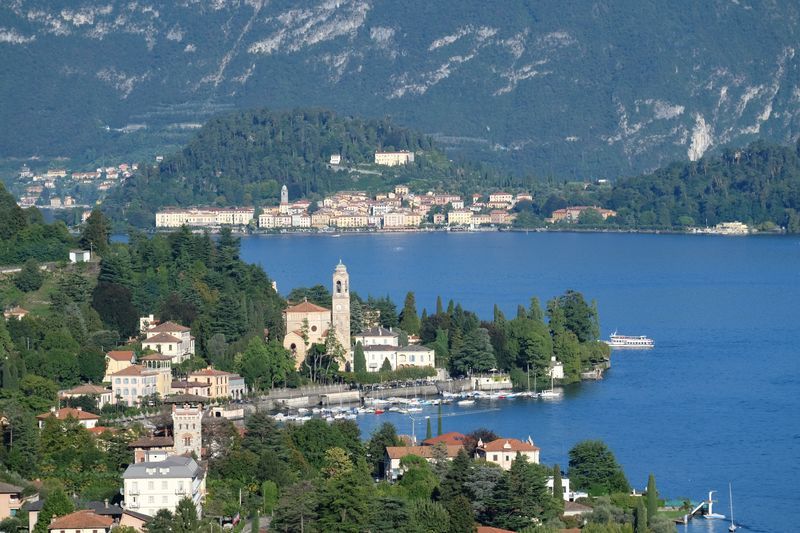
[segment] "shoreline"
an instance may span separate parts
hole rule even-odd
[[[464,229],[429,228],[417,229],[413,228],[392,230],[376,229],[346,229],[339,231],[302,230],[262,231],[256,230],[243,230],[239,228],[232,228],[232,234],[243,237],[324,236],[335,238],[356,235],[372,235],[425,234],[440,233],[451,234],[518,233],[558,233],[581,234],[592,233],[615,234],[640,234],[701,236],[742,238],[747,237],[780,236],[787,236],[791,235],[784,231],[762,232],[756,231],[745,234],[730,234],[702,231],[689,231],[658,229],[588,228],[498,228]],[[207,231],[212,234],[219,234],[221,228],[189,228],[194,233],[201,233]],[[148,233],[155,234],[173,232],[181,228],[151,228]]]

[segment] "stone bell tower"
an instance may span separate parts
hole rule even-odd
[[[203,412],[202,405],[187,404],[181,406],[173,405],[172,411],[174,443],[174,455],[191,455],[193,452],[197,459],[201,459],[202,447],[202,420]]]
[[[333,283],[332,298],[332,326],[338,341],[345,350],[345,358],[347,369],[352,370],[351,338],[350,321],[351,320],[350,309],[349,275],[345,265],[340,261],[334,271],[332,279]]]

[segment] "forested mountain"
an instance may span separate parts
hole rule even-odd
[[[453,190],[476,187],[481,183],[505,183],[498,175],[472,166],[467,168],[451,163],[427,136],[395,125],[389,120],[367,120],[339,116],[329,111],[306,109],[278,112],[263,110],[232,112],[209,121],[182,150],[166,158],[161,164],[145,168],[112,194],[106,203],[112,207],[107,212],[124,213],[127,220],[135,226],[152,226],[154,211],[163,206],[218,205],[268,205],[277,203],[281,186],[286,183],[292,200],[346,189],[386,189],[395,183],[423,182],[427,186],[446,186]],[[373,163],[375,150],[408,150],[418,154],[414,163],[396,167],[376,167]],[[328,163],[332,154],[342,155],[342,166],[334,167]]]
[[[785,227],[792,233],[800,233],[800,144],[786,147],[757,142],[744,149],[729,149],[716,156],[707,156],[697,162],[675,163],[653,173],[622,181],[611,190],[610,194],[599,194],[599,202],[618,211],[617,222],[626,225],[644,227],[672,227],[714,224],[736,220],[767,228],[775,224]]]
[[[679,159],[698,160],[710,147],[742,145],[758,137],[779,142],[795,141],[800,129],[800,66],[797,49],[800,6],[791,0],[574,1],[435,2],[410,0],[401,4],[368,0],[183,0],[175,2],[130,2],[119,0],[14,0],[0,4],[0,121],[0,156],[63,155],[95,159],[144,146],[177,145],[188,138],[188,131],[221,110],[230,108],[321,106],[343,113],[371,117],[392,116],[396,123],[436,135],[452,155],[491,161],[544,176],[575,177],[633,175]]]

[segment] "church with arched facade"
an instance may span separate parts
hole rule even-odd
[[[286,332],[283,342],[284,347],[292,352],[295,359],[296,369],[302,365],[312,344],[324,344],[328,334],[332,332],[345,351],[345,369],[352,369],[349,275],[345,265],[340,261],[333,272],[332,281],[332,310],[306,301],[290,306],[284,310],[283,315]]]

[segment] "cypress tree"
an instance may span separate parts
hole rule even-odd
[[[426,417],[426,440],[432,438],[432,430],[431,421],[429,417]]]
[[[358,374],[359,373],[363,373],[367,372],[365,355],[362,343],[360,341],[356,343],[354,354],[354,372]]]
[[[648,480],[646,498],[646,504],[648,525],[652,525],[654,519],[658,509],[658,494],[655,481],[654,474],[651,473]]]
[[[420,320],[417,314],[414,292],[408,292],[406,296],[400,318],[400,328],[410,334],[418,335],[420,330]]]
[[[441,403],[438,404],[437,426],[437,435],[441,436],[443,432],[442,427],[442,412]]]
[[[637,502],[634,514],[634,533],[648,533],[647,520],[647,510],[641,497]]]
[[[260,519],[258,511],[255,511],[252,517],[251,526],[251,531],[255,533],[259,533],[260,529]]]
[[[555,464],[553,468],[553,492],[554,502],[560,514],[563,510],[563,489],[561,472],[559,464]]]
[[[518,305],[516,318],[520,319],[525,318],[527,318],[527,311],[523,305]]]
[[[436,314],[440,316],[443,312],[443,306],[441,296],[437,296],[436,307]]]

